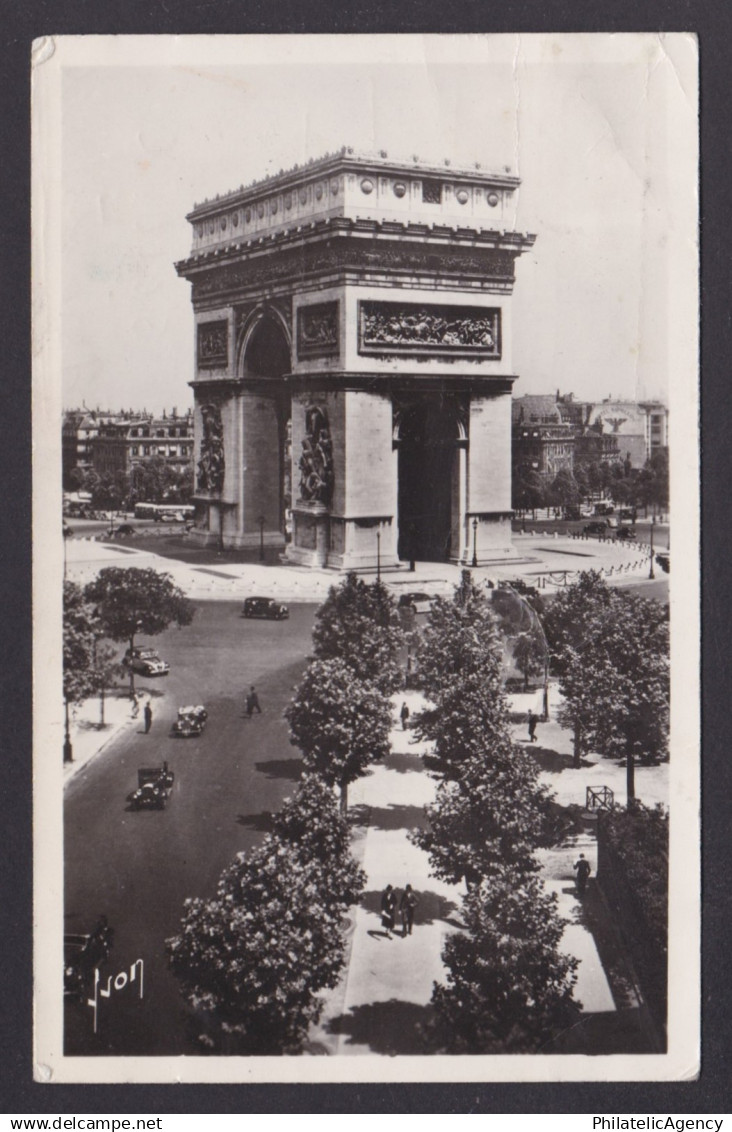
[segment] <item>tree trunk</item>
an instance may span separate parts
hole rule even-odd
[[[573,767],[576,769],[580,769],[581,765],[582,747],[582,732],[581,725],[576,722],[574,726],[573,739]]]
[[[630,808],[634,805],[636,799],[635,794],[635,762],[632,749],[628,746],[626,750],[626,774],[627,796],[627,807]]]
[[[129,672],[130,678],[130,691],[129,696],[131,700],[135,699],[134,669],[131,664],[130,666]],[[130,653],[134,647],[134,635],[129,638]]]
[[[345,818],[347,814],[348,800],[348,783],[344,781],[340,785],[340,809],[341,815]]]
[[[99,728],[103,729],[105,725],[105,691],[103,683],[100,687],[100,715]]]

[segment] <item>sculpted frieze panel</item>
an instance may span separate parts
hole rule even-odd
[[[500,310],[496,308],[426,304],[362,301],[359,305],[359,354],[405,353],[478,355],[482,357],[500,358]]]
[[[339,305],[337,301],[318,304],[314,304],[298,308],[297,317],[297,352],[299,358],[339,355]]]
[[[226,367],[228,363],[228,325],[225,321],[198,324],[197,353],[199,367]]]

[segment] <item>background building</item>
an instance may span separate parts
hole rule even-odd
[[[626,462],[631,468],[642,468],[651,457],[668,446],[668,409],[659,402],[636,402],[609,398],[600,402],[578,401],[571,393],[562,395],[558,391],[551,395],[528,395],[512,400],[512,463],[515,476],[520,469],[534,472],[550,483],[561,470],[572,471],[578,463],[609,463]]]
[[[157,456],[174,467],[181,469],[191,464],[193,456],[193,415],[191,410],[181,417],[174,409],[170,415],[164,413],[160,418],[144,415],[109,420],[99,426],[98,433],[91,441],[92,464],[94,471],[101,475],[122,472],[129,473],[135,465],[146,459]]]

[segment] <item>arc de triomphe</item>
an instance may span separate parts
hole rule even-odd
[[[502,228],[511,197],[520,183],[515,176],[355,154],[346,149],[195,206],[188,217],[193,229],[192,251],[176,270],[191,282],[195,324],[195,538],[228,547],[281,545],[291,562],[349,570],[412,560],[488,563],[512,559],[511,541],[511,303],[517,258],[536,238]]]

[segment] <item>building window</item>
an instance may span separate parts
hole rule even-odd
[[[144,445],[143,450],[143,452],[145,456],[149,456],[150,454],[150,446],[148,445]]]
[[[134,457],[135,456],[139,455],[139,446],[137,445],[133,445],[131,449],[131,453]]]
[[[442,200],[442,187],[441,182],[433,180],[423,180],[422,185],[422,199],[424,203],[431,203],[440,204]]]

